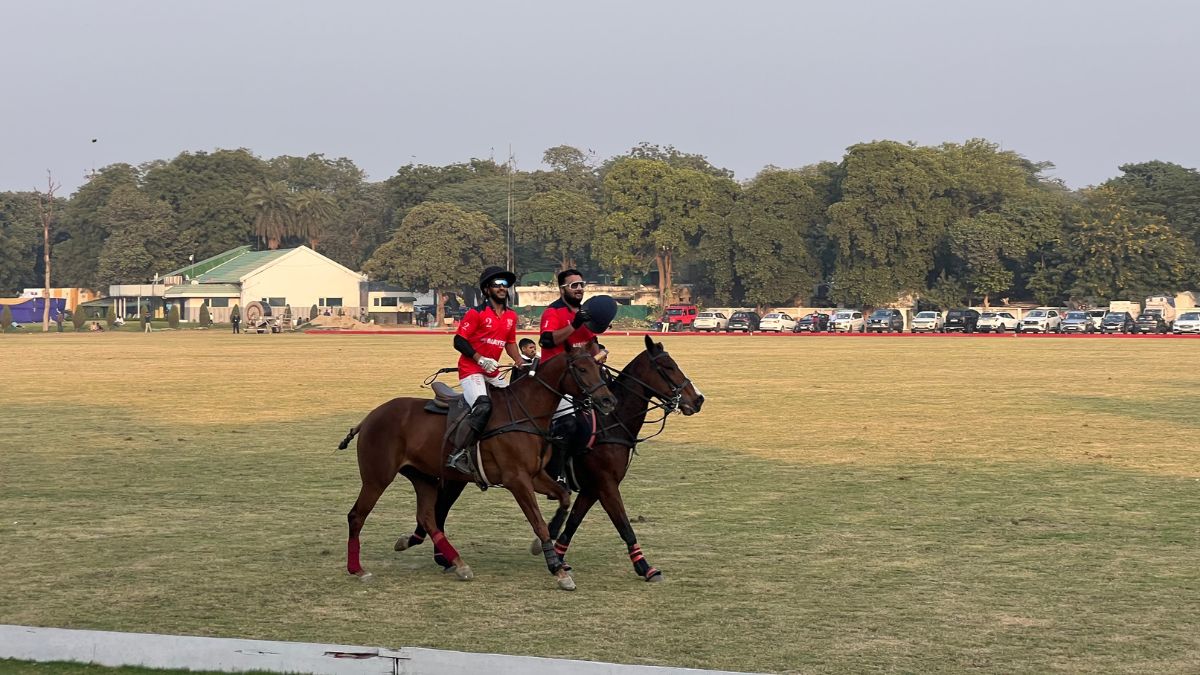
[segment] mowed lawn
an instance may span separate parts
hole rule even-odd
[[[697,417],[672,416],[664,434],[643,446],[625,486],[626,501],[648,559],[666,572],[666,584],[648,584],[635,577],[619,538],[600,508],[594,509],[570,550],[578,592],[558,591],[540,559],[529,555],[530,529],[506,491],[468,489],[449,521],[448,535],[476,570],[476,580],[458,583],[432,563],[430,544],[396,554],[391,543],[412,530],[413,491],[403,478],[386,494],[363,530],[363,560],[376,582],[364,585],[344,573],[345,517],[359,488],[355,455],[334,449],[349,428],[379,402],[396,395],[424,395],[419,382],[437,368],[455,363],[449,336],[234,335],[188,332],[0,336],[0,623],[466,650],[740,670],[819,672],[1198,672],[1200,660],[1200,340],[664,336],[666,346],[709,399]],[[641,338],[607,337],[614,363],[625,363],[642,348]]]

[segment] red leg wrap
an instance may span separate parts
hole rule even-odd
[[[555,551],[560,557],[565,555],[568,549],[568,545],[556,542],[554,549]]]
[[[457,551],[448,541],[442,532],[436,532],[431,537],[436,549],[448,562],[452,564],[461,557]]]
[[[363,571],[360,561],[360,542],[358,538],[348,539],[347,548],[347,571],[352,574],[357,574]]]

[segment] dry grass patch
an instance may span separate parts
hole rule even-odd
[[[454,583],[431,564],[429,544],[397,555],[390,544],[413,526],[411,488],[393,486],[365,527],[363,558],[378,583],[364,586],[344,574],[345,517],[358,487],[353,454],[332,451],[346,429],[386,396],[417,393],[420,378],[453,360],[448,337],[325,337],[160,333],[4,337],[0,411],[10,432],[0,438],[0,622],[273,639],[420,646],[643,663],[774,671],[1180,672],[1199,669],[1200,499],[1192,445],[1195,380],[1175,366],[1195,344],[1189,341],[789,339],[666,338],[668,348],[710,399],[701,416],[673,418],[666,434],[644,447],[626,487],[626,500],[647,556],[669,579],[658,587],[635,579],[617,535],[597,508],[570,550],[581,591],[562,594],[527,548],[530,530],[507,493],[469,491],[449,521],[450,536],[479,575],[474,583]],[[640,338],[609,338],[617,363],[635,355]]]

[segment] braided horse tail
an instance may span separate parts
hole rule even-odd
[[[360,432],[362,424],[360,423],[351,428],[345,438],[338,444],[338,450],[343,450],[347,449],[352,439]]]

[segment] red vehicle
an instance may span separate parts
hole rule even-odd
[[[668,325],[669,331],[673,332],[677,331],[692,330],[693,326],[698,310],[697,306],[693,304],[678,304],[668,306],[661,320],[662,325]]]

